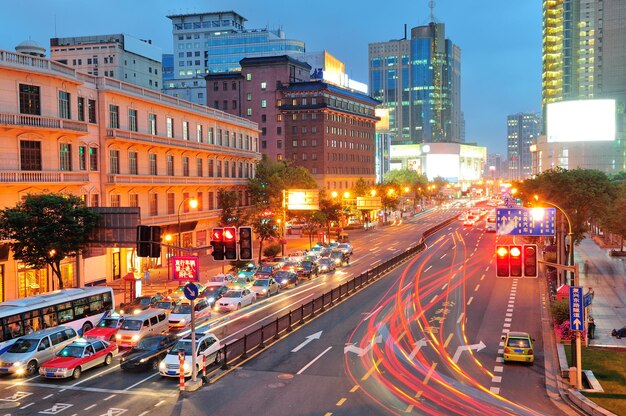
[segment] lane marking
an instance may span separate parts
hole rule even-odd
[[[110,389],[89,387],[79,387],[71,385],[60,385],[40,383],[29,383],[25,386],[34,387],[39,387],[59,390],[59,392],[67,390],[83,391],[103,393],[111,393],[131,395],[146,395],[158,397],[178,397],[180,393],[168,393],[165,391],[158,392],[148,391],[130,391]],[[0,384],[9,384],[4,382],[0,381]]]
[[[159,401],[159,402],[155,404],[155,408],[156,407],[164,403],[166,401],[161,400],[163,401]]]
[[[50,394],[42,398],[42,400],[45,400],[53,396],[55,394]]]
[[[437,295],[436,295],[431,299],[430,303],[436,302],[434,301],[437,299]]]
[[[427,267],[424,271],[425,272],[426,272],[432,268],[434,266],[431,265]]]
[[[106,401],[116,396],[117,395],[113,394],[109,396],[108,397],[103,399],[103,401]]]
[[[445,257],[446,257],[447,253],[445,253],[439,258],[442,259]]]
[[[124,389],[125,390],[129,390],[134,387],[156,376],[160,374],[161,373],[156,373],[147,377],[132,385]]]
[[[498,376],[493,376],[492,378],[492,382],[496,383],[500,383],[502,379],[502,377]]]
[[[453,336],[453,335],[454,334],[450,333],[446,340],[444,344],[444,348],[447,348]]]
[[[332,349],[332,346],[329,346],[328,348],[321,353],[306,365],[300,370],[295,374],[299,375],[302,374],[305,370],[313,364],[327,352],[331,349]]]
[[[426,385],[430,379],[435,370],[436,367],[438,363],[436,362],[434,362],[428,372],[423,382],[424,385]]]
[[[473,297],[470,297],[467,303],[468,306],[472,303],[473,299]]]
[[[461,324],[460,323],[463,319],[465,314],[464,312],[460,312],[462,313],[460,314],[458,319],[457,320],[457,324]]]
[[[94,405],[89,406],[83,410],[89,410],[97,406],[97,404],[92,404]]]
[[[361,379],[361,381],[366,381],[377,368],[380,363],[382,362],[382,358],[379,358],[370,369]]]
[[[499,373],[503,372],[503,366],[495,366],[493,371],[495,372],[499,372]]]
[[[359,385],[355,385],[350,391],[350,393],[352,393],[356,392],[359,388],[360,387]]]
[[[445,290],[446,286],[447,288],[448,283],[445,283],[442,287],[442,288],[440,289]],[[454,277],[455,276],[451,277],[454,278]]]
[[[477,284],[475,288],[475,291],[478,291],[480,287],[480,284]]]
[[[337,407],[338,405],[338,407],[343,405],[347,400],[347,398],[343,398],[339,400],[336,404]]]
[[[490,387],[490,391],[495,394],[498,395],[500,391],[500,388],[494,387]]]
[[[32,402],[24,406],[20,407],[20,409],[24,409],[29,407],[35,404],[36,403]]]

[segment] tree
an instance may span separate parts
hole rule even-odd
[[[99,215],[85,206],[81,198],[76,196],[49,193],[34,195],[30,194],[13,208],[6,208],[0,212],[0,230],[4,237],[12,242],[9,243],[14,258],[32,266],[38,268],[50,267],[54,276],[58,278],[59,288],[63,288],[60,266],[62,259],[78,255],[87,245],[89,236],[97,224]]]
[[[611,204],[607,206],[605,211],[598,220],[601,226],[612,233],[620,236],[620,251],[623,251],[623,241],[626,234],[626,222],[623,217],[626,210],[626,182],[621,181],[614,183],[615,191],[614,193],[615,197]]]
[[[372,188],[365,179],[361,177],[357,180],[353,189],[353,193],[355,197],[358,197],[369,196]]]
[[[264,241],[279,237],[278,228],[275,223],[271,218],[264,217],[262,212],[257,214],[252,222],[252,226],[255,233],[257,234],[259,242],[259,251],[258,249],[259,256],[258,261],[260,264],[261,260],[263,251],[263,245]]]
[[[221,207],[221,211],[219,225],[222,226],[233,226],[237,227],[243,225],[245,225],[248,220],[248,216],[245,210],[240,206],[239,193],[234,190],[227,190],[223,188],[219,188],[217,194],[218,207]]]
[[[313,237],[317,232],[326,222],[326,216],[323,212],[317,211],[307,213],[304,217],[304,221],[303,230],[309,237],[309,246],[311,249]]]
[[[421,187],[425,188],[429,184],[426,175],[420,174],[416,171],[407,169],[401,169],[399,170],[392,170],[386,173],[383,178],[383,183],[390,184],[403,188],[408,187],[413,191],[414,191]]]

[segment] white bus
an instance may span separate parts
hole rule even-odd
[[[4,352],[16,339],[23,335],[39,330],[62,325],[73,328],[80,335],[94,327],[101,318],[110,314],[114,307],[113,289],[109,287],[86,287],[59,290],[29,297],[4,302],[0,303],[0,353]]]

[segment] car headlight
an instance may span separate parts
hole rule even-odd
[[[185,324],[186,320],[185,318],[182,319],[178,322],[181,324]]]
[[[159,364],[159,369],[164,370],[166,367],[165,361],[163,359]]]
[[[191,369],[191,365],[189,363],[185,362],[183,365],[183,369],[185,372],[190,370]]]
[[[68,369],[66,368],[59,368],[58,371],[63,372],[67,372]]]
[[[216,299],[214,297],[210,297],[209,299],[208,297],[208,302],[210,303],[215,302]]]
[[[267,289],[262,289],[262,293],[266,293],[267,291]]]
[[[282,282],[282,284],[287,284],[288,283],[288,279],[283,279]]]
[[[131,339],[135,342],[139,340],[139,335],[133,335]]]
[[[120,334],[116,334],[115,336],[116,340],[120,340],[122,337],[122,335]]]
[[[122,308],[119,313],[123,315],[125,312]]]
[[[13,366],[18,367],[22,366],[23,364],[23,362],[21,361],[16,361],[18,362],[14,362],[13,365]]]
[[[141,360],[140,358],[140,363],[142,363],[146,362],[146,358],[142,358]]]

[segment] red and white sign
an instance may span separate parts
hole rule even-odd
[[[171,258],[172,266],[172,272],[173,280],[181,281],[186,282],[197,282],[199,279],[199,261],[197,256],[174,256]]]

